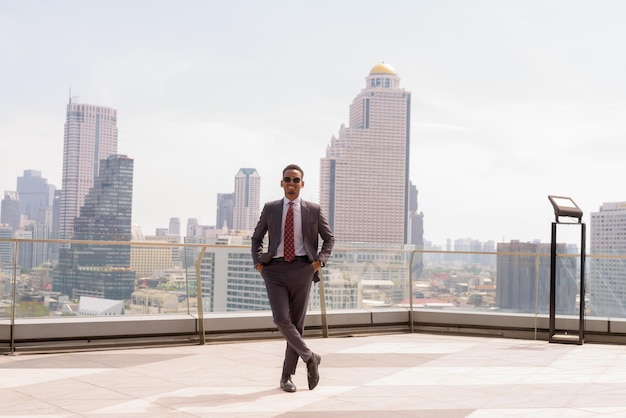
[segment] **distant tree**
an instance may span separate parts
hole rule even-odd
[[[22,301],[17,304],[15,313],[16,317],[45,317],[49,316],[49,308],[41,303],[35,302],[26,302]],[[9,306],[6,310],[7,314],[10,315],[11,310]]]

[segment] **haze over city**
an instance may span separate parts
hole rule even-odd
[[[119,152],[135,159],[133,220],[146,234],[167,226],[169,218],[198,218],[201,224],[214,225],[217,193],[232,193],[235,175],[241,167],[255,167],[261,177],[261,202],[280,197],[281,169],[294,161],[305,169],[304,199],[318,200],[319,165],[332,136],[349,120],[348,106],[363,87],[369,70],[381,60],[393,66],[401,79],[400,86],[412,92],[410,179],[419,191],[419,211],[424,213],[424,238],[439,245],[450,239],[470,237],[481,240],[548,240],[553,215],[547,194],[571,195],[585,212],[584,221],[605,202],[626,200],[620,184],[624,151],[626,96],[624,45],[626,38],[626,3],[618,1],[388,1],[331,1],[301,2],[269,1],[111,1],[106,4],[76,1],[0,1],[0,73],[3,83],[0,99],[0,136],[1,140],[0,191],[15,190],[16,178],[28,169],[40,170],[49,183],[61,188],[64,113],[71,95],[81,102],[114,108],[118,110]]]

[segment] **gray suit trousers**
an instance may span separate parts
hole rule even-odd
[[[275,260],[263,267],[262,273],[273,315],[273,321],[287,342],[283,368],[283,375],[295,375],[298,358],[302,358],[305,362],[311,357],[312,353],[302,338],[309,296],[314,273],[312,264],[305,260],[295,260],[289,263],[282,260]]]

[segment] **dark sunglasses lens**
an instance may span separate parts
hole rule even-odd
[[[297,184],[298,183],[300,183],[301,179],[297,177],[292,179],[293,178],[288,177],[284,177],[282,182],[289,183],[292,181]]]

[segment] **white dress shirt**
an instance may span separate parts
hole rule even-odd
[[[302,227],[301,204],[300,196],[293,201],[294,229],[294,247],[296,256],[307,256],[303,240]],[[289,204],[290,200],[284,197],[283,202],[282,220],[281,229],[281,240],[276,253],[276,257],[284,257],[284,230],[286,215],[289,208]]]

